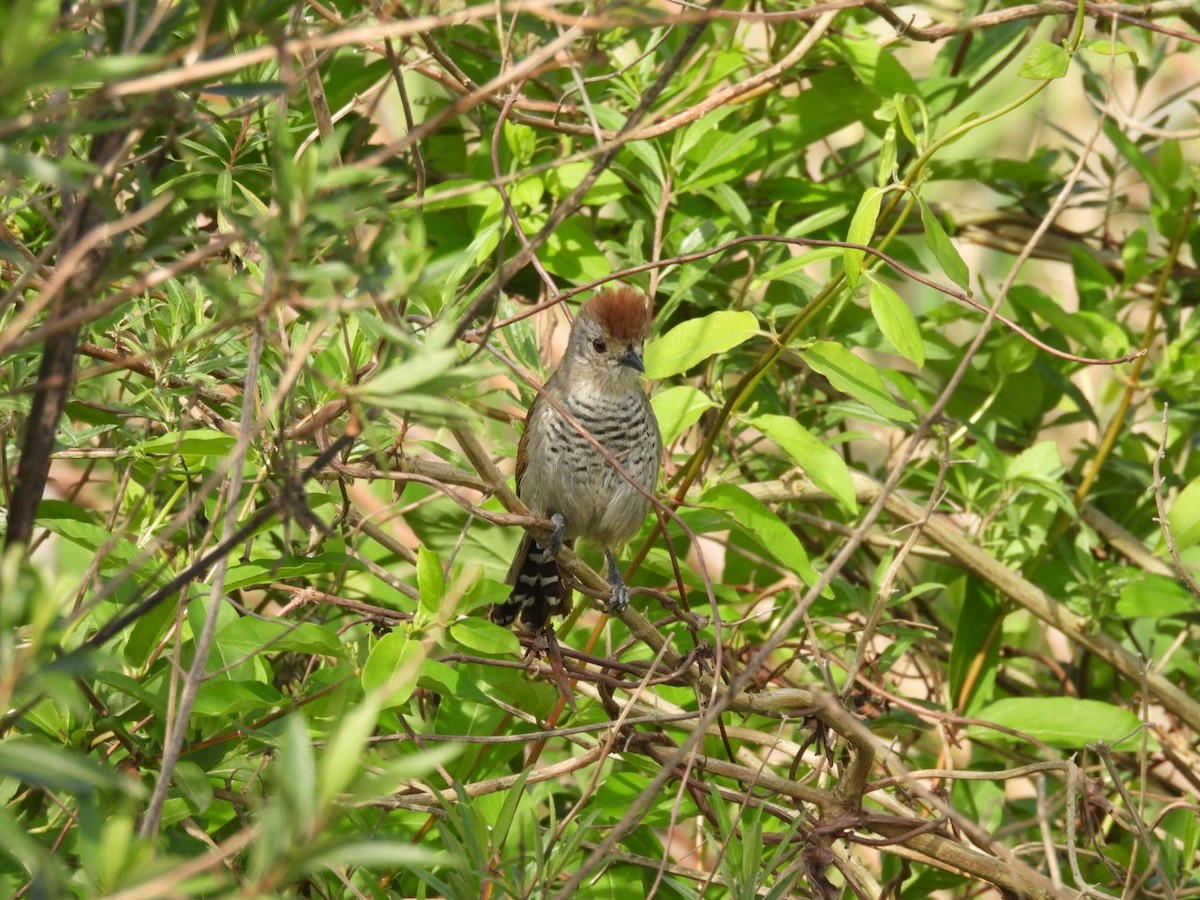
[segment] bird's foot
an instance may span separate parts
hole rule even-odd
[[[543,544],[540,541],[538,545],[548,552],[551,558],[555,558],[563,547],[565,534],[565,517],[560,513],[554,513],[550,518],[554,528],[547,543]]]
[[[619,614],[628,608],[630,599],[628,587],[624,582],[616,562],[610,550],[605,550],[608,569],[608,580],[611,587],[611,595],[606,605],[608,614]]]

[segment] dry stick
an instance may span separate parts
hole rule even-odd
[[[532,306],[493,324],[492,330],[503,327],[529,317],[557,303],[615,280],[625,279],[631,275],[706,258],[744,244],[759,242],[772,242],[804,247],[827,247],[860,250],[878,259],[905,276],[980,312],[987,313],[988,308],[960,289],[944,285],[916,271],[885,253],[871,246],[851,242],[756,234],[734,238],[708,249],[626,268],[599,279],[562,291],[557,299]],[[1101,358],[1084,357],[1061,350],[1042,341],[1026,329],[1001,314],[995,314],[995,319],[1039,349],[1059,358],[1085,365],[1114,365],[1132,361],[1146,355],[1146,350],[1140,349],[1119,357]],[[467,332],[466,338],[474,337],[477,332]],[[782,334],[779,341],[784,344]]]
[[[392,76],[400,98],[407,132],[411,134],[416,129],[410,99],[400,66],[399,58],[395,52],[391,39],[385,39],[384,45]],[[415,195],[419,198],[424,197],[427,181],[427,170],[419,142],[413,142],[411,149],[413,166],[416,180]]]
[[[474,92],[478,85],[440,46],[429,31],[424,31],[419,36],[431,56],[444,69],[445,75],[433,69],[415,65],[417,71],[452,91],[461,94]],[[590,130],[584,127],[532,115],[515,110],[510,114],[514,121],[543,130],[583,137],[593,136]],[[548,110],[555,110],[557,116],[561,102],[553,104],[548,101],[524,100],[517,104],[530,108]],[[499,110],[503,101],[493,94],[482,97],[482,102]],[[394,2],[395,8],[405,16],[409,15],[402,3]],[[439,197],[450,196],[446,193],[439,193]],[[579,112],[571,108],[572,115]]]
[[[457,99],[446,108],[422,123],[403,137],[362,158],[360,166],[377,166],[385,163],[397,154],[407,151],[411,146],[432,135],[448,122],[477,105],[506,86],[526,79],[584,33],[582,29],[572,28],[549,43],[539,48],[510,69],[501,73],[476,90]]]
[[[304,47],[299,54],[307,95],[313,112],[318,134],[322,141],[328,141],[334,136],[334,125],[320,73],[319,66],[315,51],[310,47]],[[335,151],[333,159],[339,167],[343,164],[340,151]],[[299,149],[295,158],[299,161]]]
[[[552,729],[544,729],[528,733],[488,735],[434,734],[421,734],[423,741],[435,743],[468,743],[489,744],[522,743],[547,738],[566,737],[612,730],[613,721],[602,721],[590,724]],[[653,715],[629,716],[623,722],[627,725],[656,724],[690,721],[699,717],[698,712],[683,712],[671,715],[658,713]],[[399,742],[408,740],[407,735],[377,735],[368,739],[368,743],[374,744]],[[501,662],[492,658],[479,657],[481,661],[498,666]],[[443,660],[451,657],[439,657]]]
[[[200,687],[203,682],[223,598],[227,558],[221,558],[215,567],[210,590],[210,597],[203,624],[195,643],[194,657],[184,682],[175,718],[169,721],[161,762],[154,788],[139,830],[140,837],[150,837],[158,832],[166,797],[187,731],[187,726]],[[223,528],[226,535],[235,531],[238,501],[241,492],[245,458],[257,433],[254,427],[257,374],[263,346],[263,324],[260,318],[254,330],[248,355],[239,436],[231,455],[232,460]]]
[[[666,215],[669,208],[673,190],[673,180],[669,171],[664,171],[663,181],[660,186],[661,194],[660,201],[656,210],[652,247],[651,262],[658,263],[661,259]],[[656,293],[661,272],[659,268],[650,269],[647,295],[650,303],[653,304]]]
[[[982,14],[956,24],[934,25],[923,28],[915,27],[892,10],[887,0],[866,0],[863,5],[884,19],[906,38],[931,42],[941,40],[961,33],[993,28],[1010,22],[1074,12],[1077,4],[1068,0],[1044,0],[1040,3],[1017,6]],[[1168,0],[1154,3],[1084,3],[1085,13],[1096,18],[1112,17],[1137,24],[1140,18],[1179,15],[1194,11],[1195,7],[1192,0]],[[1193,34],[1187,39],[1197,41]]]
[[[524,78],[513,86],[508,98],[504,101],[492,133],[490,146],[492,168],[497,180],[495,187],[501,198],[503,207],[515,233],[524,250],[529,253],[529,260],[542,281],[550,298],[558,298],[558,289],[554,281],[545,269],[536,253],[530,249],[530,242],[522,227],[507,190],[499,181],[501,177],[499,146],[504,124],[525,83]],[[498,246],[503,252],[503,239]]]
[[[773,65],[731,86],[715,91],[700,102],[677,114],[654,124],[625,135],[619,134],[614,136],[614,140],[630,141],[643,140],[668,134],[702,117],[706,114],[720,107],[743,101],[771,89],[776,82],[790,72],[794,72],[799,63],[812,49],[833,23],[837,11],[846,8],[835,4],[821,6],[822,11],[795,47]]]
[[[923,526],[934,513],[942,498],[942,486],[949,468],[949,449],[943,437],[943,451],[939,457],[939,468],[921,519],[913,523],[906,541],[896,553],[884,574],[872,608],[857,639],[857,646],[852,663],[847,673],[846,684],[841,695],[844,700],[854,688],[856,679],[865,659],[869,644],[875,634],[888,604],[894,583],[900,569],[922,535]]]
[[[540,10],[560,4],[566,0],[517,0],[517,2],[480,4],[441,16],[428,16],[340,30],[330,33],[290,39],[238,53],[189,63],[180,68],[144,76],[134,77],[105,86],[100,93],[107,97],[121,97],[173,89],[200,82],[207,82],[243,69],[276,61],[282,56],[295,56],[305,49],[320,51],[414,35],[444,27],[465,24],[493,15],[498,9],[515,10],[536,14]]]
[[[611,753],[620,733],[641,695],[646,689],[654,673],[656,666],[660,663],[668,648],[668,644],[664,644],[657,653],[655,658],[647,668],[640,682],[632,688],[629,702],[624,706],[616,720],[611,722],[608,735],[600,744],[601,754],[597,762],[602,763]],[[593,794],[601,776],[601,769],[597,768],[593,772],[586,785],[582,786],[578,800],[563,816],[546,842],[545,848],[547,853],[562,837],[570,823],[577,817]],[[544,745],[546,738],[541,738],[540,743]]]
[[[603,754],[603,746],[597,746],[580,755],[542,768],[463,785],[462,789],[468,797],[476,797],[502,790],[508,790],[518,783],[534,784],[563,777],[599,761]],[[372,800],[363,805],[393,809],[408,808],[415,801],[428,808],[438,809],[441,801],[455,803],[460,799],[454,788],[437,791],[424,788],[417,792],[399,795],[396,799]]]
[[[174,863],[167,872],[156,876],[141,884],[109,895],[107,900],[156,900],[163,897],[176,895],[175,888],[184,882],[203,874],[220,865],[225,865],[259,837],[260,825],[252,824],[237,832],[223,843],[201,855]]]
[[[924,523],[923,532],[928,540],[950,553],[957,563],[1033,614],[1041,621],[1057,629],[1132,681],[1140,680],[1142,671],[1141,662],[1118,642],[1096,630],[1090,620],[1072,612],[1037,586],[970,541],[959,526],[940,516],[934,516]],[[1152,672],[1146,675],[1147,684],[1156,699],[1167,710],[1185,722],[1193,731],[1200,732],[1200,703],[1160,674]],[[813,496],[813,487],[798,481],[793,485],[776,482],[748,486],[749,491],[765,503]],[[920,521],[924,514],[923,507],[899,493],[893,493],[885,499],[888,513],[908,522]],[[851,472],[859,499],[865,500],[880,497],[886,485],[859,472]]]
[[[1172,567],[1151,552],[1138,537],[1090,504],[1085,503],[1079,510],[1080,519],[1089,526],[1115,550],[1128,559],[1136,566],[1150,573],[1167,576],[1174,574]]]
[[[1159,847],[1152,841],[1143,818],[1145,794],[1145,766],[1149,755],[1144,748],[1140,756],[1143,768],[1141,784],[1143,789],[1139,793],[1141,803],[1135,803],[1124,783],[1123,774],[1117,770],[1110,747],[1102,743],[1089,746],[1101,759],[1112,781],[1114,789],[1118,792],[1128,811],[1133,830],[1141,841],[1148,858],[1147,876],[1153,870],[1166,900],[1176,900],[1176,894],[1170,878],[1163,867]],[[1131,877],[1135,870],[1132,860],[1127,874]]]

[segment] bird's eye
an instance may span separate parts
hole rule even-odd
[[[592,340],[591,345],[594,351],[599,354],[603,354],[607,351],[607,346],[604,340],[598,338]]]

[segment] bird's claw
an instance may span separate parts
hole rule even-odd
[[[622,577],[611,551],[605,550],[609,576],[608,580],[611,587],[611,594],[606,604],[606,611],[611,615],[619,614],[625,611],[629,606],[630,599],[629,590]]]
[[[565,530],[565,517],[560,513],[554,513],[550,519],[554,528],[547,543],[541,546],[549,553],[552,558],[557,556],[564,544]]]
[[[611,615],[616,615],[625,611],[629,606],[630,599],[628,587],[623,582],[619,581],[616,583],[611,583],[612,590],[611,595],[606,604],[606,611]]]

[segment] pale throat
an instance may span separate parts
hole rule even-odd
[[[590,398],[600,401],[610,401],[623,398],[635,390],[640,390],[639,379],[636,373],[626,367],[621,366],[612,368],[606,367],[596,370],[590,367],[579,380],[576,392],[581,399]]]

